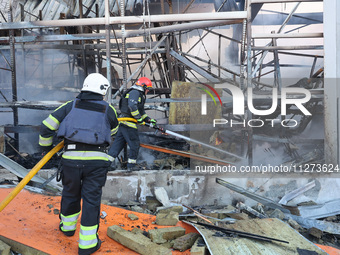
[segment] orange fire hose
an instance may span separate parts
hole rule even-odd
[[[189,158],[196,159],[211,163],[216,164],[227,165],[231,165],[233,164],[222,160],[201,155],[187,152],[178,150],[171,149],[167,149],[163,147],[152,145],[144,144],[140,144],[140,146],[145,148],[166,153],[171,154],[177,155]]]

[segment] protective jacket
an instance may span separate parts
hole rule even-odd
[[[134,85],[123,94],[120,101],[119,105],[122,116],[123,117],[131,117],[136,119],[140,119],[144,121],[148,122],[150,119],[146,113],[145,114],[144,106],[146,98],[145,94],[144,93],[144,89],[141,87]],[[138,129],[136,123],[126,121],[122,121],[121,123],[127,126]]]
[[[110,134],[110,124],[107,118],[106,119],[108,108],[109,110],[109,105],[106,101],[83,100],[75,99],[73,103],[72,109],[60,124],[57,136],[62,137],[70,141],[83,143],[95,145],[100,145],[105,144],[109,145],[111,141]]]
[[[66,151],[62,158],[74,160],[103,160],[107,161],[112,159],[101,149],[110,144],[110,135],[114,135],[118,129],[118,124],[117,115],[114,107],[103,101],[101,95],[89,92],[81,92],[75,100],[67,102],[59,107],[53,112],[43,121],[40,129],[39,146],[51,146],[53,141],[53,135],[58,129],[58,137],[65,137]]]

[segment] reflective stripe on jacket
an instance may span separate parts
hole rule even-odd
[[[77,160],[98,160],[113,161],[113,157],[112,157],[104,152],[96,151],[65,151],[62,156],[64,159]]]

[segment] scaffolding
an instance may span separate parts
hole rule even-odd
[[[117,104],[119,92],[125,89],[141,75],[150,76],[155,86],[153,96],[148,99],[150,109],[155,109],[167,117],[170,103],[177,102],[171,96],[172,81],[204,82],[211,84],[227,84],[236,86],[245,92],[250,87],[254,92],[253,100],[255,105],[261,109],[270,106],[268,95],[273,87],[277,89],[280,96],[282,87],[287,86],[282,79],[282,68],[310,68],[309,76],[295,81],[288,86],[306,88],[312,93],[312,99],[306,107],[313,113],[318,112],[323,96],[323,54],[322,32],[300,32],[310,24],[322,24],[322,20],[302,16],[295,13],[301,4],[309,4],[323,1],[307,0],[300,1],[284,0],[252,0],[236,2],[235,0],[215,1],[201,1],[209,7],[215,5],[215,12],[195,12],[191,12],[196,1],[176,1],[159,2],[118,0],[78,1],[44,1],[35,6],[35,1],[27,1],[23,4],[19,4],[14,12],[11,1],[1,10],[0,39],[0,50],[4,63],[0,71],[12,73],[9,79],[5,74],[0,82],[0,91],[3,99],[0,103],[0,108],[13,110],[13,125],[7,125],[4,132],[16,134],[15,140],[19,141],[19,133],[29,130],[37,131],[37,127],[30,127],[19,125],[18,108],[50,110],[60,105],[64,99],[50,101],[51,95],[44,100],[19,100],[17,90],[22,88],[35,90],[40,87],[53,93],[76,93],[81,87],[83,79],[91,72],[100,72],[110,78],[112,89],[108,95],[110,103]],[[293,158],[297,156],[289,140],[291,136],[302,132],[311,121],[310,117],[300,116],[300,125],[287,133],[284,129],[280,129],[274,138],[255,133],[251,126],[243,128],[240,136],[243,148],[239,154],[247,154],[249,164],[253,164],[253,140],[267,141],[280,140]],[[285,5],[286,12],[280,10],[280,15],[286,17],[278,29],[258,34],[253,23],[259,13],[270,13],[265,7],[277,3]],[[231,103],[224,103],[223,117],[229,120],[246,121],[254,119],[248,107],[244,116],[233,116]],[[281,63],[282,56],[296,58],[311,59],[303,64]],[[284,29],[293,18],[307,20],[306,24],[290,30]],[[298,114],[296,109],[290,109],[290,116],[282,116],[278,112],[275,117],[282,121],[287,118],[294,119]],[[301,39],[310,38],[317,43],[301,44]],[[190,128],[179,124],[177,130],[186,130]],[[291,40],[286,44],[278,44],[282,41]],[[12,94],[12,101],[8,98],[7,94]],[[177,13],[173,12],[177,3]],[[227,46],[229,55],[225,56]],[[8,83],[12,86],[9,92]],[[20,72],[15,68],[20,66]],[[224,93],[231,93],[227,89]]]

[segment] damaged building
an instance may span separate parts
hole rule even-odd
[[[111,166],[103,191],[103,213],[100,220],[108,225],[100,231],[106,238],[103,246],[114,254],[119,254],[119,248],[109,245],[118,243],[128,247],[126,254],[151,254],[152,249],[161,254],[190,254],[190,245],[196,245],[191,254],[271,254],[284,254],[288,249],[293,254],[334,254],[321,245],[338,247],[340,205],[339,188],[339,93],[337,86],[339,54],[338,47],[340,7],[336,0],[182,0],[0,0],[0,166],[2,218],[11,223],[11,214],[25,222],[24,216],[14,210],[20,202],[26,207],[27,190],[33,193],[31,202],[44,209],[47,221],[57,217],[61,183],[55,180],[63,146],[50,159],[36,169],[42,157],[38,142],[40,125],[50,112],[78,95],[88,74],[100,73],[107,77],[111,86],[105,98],[119,112],[119,102],[123,92],[129,88],[141,77],[148,77],[154,85],[147,96],[145,107],[147,114],[157,120],[158,127],[139,126],[141,145],[137,161],[142,170],[130,172],[126,170],[128,145]],[[0,219],[0,239],[12,247],[12,252],[25,254],[17,244],[22,237],[4,234],[5,222]],[[36,170],[23,191],[4,205],[6,195],[26,177],[32,168]],[[23,244],[33,249],[31,254],[63,254],[51,250],[54,244],[46,242],[45,250],[31,240],[24,240]],[[157,230],[157,225],[170,228],[165,234]],[[66,240],[57,239],[69,253]],[[54,137],[54,147],[62,141]],[[120,215],[121,224],[112,216]],[[276,234],[282,228],[282,236]]]

